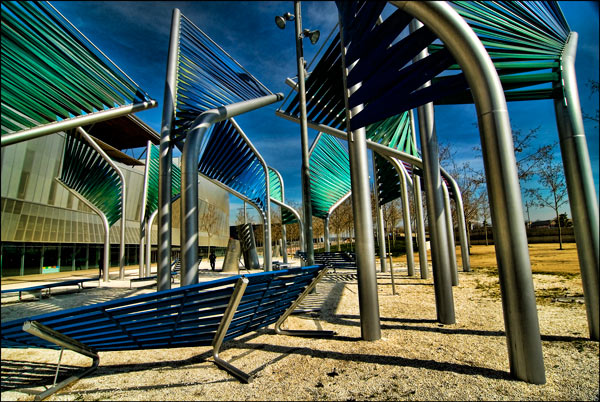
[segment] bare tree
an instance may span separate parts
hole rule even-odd
[[[387,233],[391,234],[393,239],[393,246],[396,247],[396,226],[397,226],[401,216],[399,206],[399,199],[396,199],[387,203],[383,205],[383,216]]]
[[[590,79],[588,79],[588,81],[585,86],[590,88],[590,93],[589,97],[591,97],[595,94],[599,92],[599,81]],[[599,110],[600,109],[596,108],[595,113],[595,115],[591,115],[585,112],[583,113],[583,117],[584,119],[593,121],[597,124],[593,127],[598,128],[599,116]]]
[[[563,250],[561,224],[559,208],[567,203],[568,199],[562,163],[556,161],[553,155],[549,154],[541,163],[535,173],[538,178],[538,183],[543,187],[536,187],[525,190],[540,207],[549,207],[555,212],[559,235],[560,250]]]
[[[341,247],[340,242],[341,233],[346,231],[349,227],[351,221],[353,226],[353,220],[351,199],[349,198],[345,201],[331,214],[329,223],[332,230],[336,233],[337,241],[338,251],[341,251]]]
[[[210,255],[211,238],[215,233],[217,228],[218,220],[218,216],[217,211],[215,205],[211,204],[207,204],[206,208],[199,223],[201,229],[207,233],[208,241],[208,255]]]

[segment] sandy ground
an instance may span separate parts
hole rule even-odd
[[[556,245],[534,245],[530,246],[547,384],[535,385],[513,379],[510,375],[503,318],[493,246],[473,246],[471,259],[473,273],[460,272],[459,285],[453,288],[457,323],[450,325],[437,324],[432,279],[421,280],[416,265],[417,277],[407,277],[405,258],[400,257],[395,260],[395,296],[390,273],[378,273],[378,290],[382,338],[376,341],[362,341],[356,271],[340,271],[327,275],[305,305],[320,307],[320,313],[290,316],[286,324],[291,329],[324,329],[338,332],[334,339],[315,339],[275,335],[271,328],[246,335],[226,344],[219,356],[255,376],[251,384],[242,384],[214,364],[209,347],[143,351],[101,352],[99,369],[47,399],[49,400],[385,400],[599,400],[599,344],[590,340],[574,243],[566,244],[567,250],[558,251]],[[31,400],[53,380],[58,351],[2,348],[2,400]],[[152,291],[152,287],[129,288],[129,282],[113,281],[114,287],[92,288],[79,293],[58,293],[41,301],[2,303],[2,321]],[[90,360],[67,350],[62,358],[61,375],[65,376],[89,364]],[[211,279],[221,274],[202,272],[201,279]]]

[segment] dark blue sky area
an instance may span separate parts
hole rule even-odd
[[[296,75],[294,36],[293,23],[282,31],[275,26],[274,17],[288,11],[293,13],[293,2],[251,2],[215,1],[195,2],[101,1],[57,1],[51,3],[160,104],[157,108],[136,114],[158,132],[160,128],[169,34],[172,10],[176,7],[270,89],[287,95],[289,88],[284,82],[285,78]],[[299,126],[275,116],[276,104],[236,119],[270,166],[280,171],[285,182],[286,200],[299,203],[301,199],[300,174],[301,160]],[[598,2],[559,2],[572,31],[578,32],[579,38],[576,66],[582,109],[592,116],[598,108],[598,94],[591,95],[589,80],[599,81]],[[473,149],[479,142],[479,134],[473,123],[477,121],[474,105],[436,106],[436,123],[439,142],[453,145],[458,163],[470,160],[473,166],[483,166]],[[540,125],[539,144],[558,142],[553,103],[549,100],[530,102],[514,102],[507,104],[513,128],[525,132]],[[321,30],[321,41],[314,46],[305,40],[305,57],[309,62],[337,21],[337,10],[333,2],[316,2],[304,1],[302,5],[303,27]],[[598,122],[584,121],[597,194],[599,185],[598,158]],[[550,209],[532,212],[531,219],[548,219],[553,215]],[[233,220],[241,203],[232,197],[231,216]],[[311,143],[317,133],[310,130],[309,139]]]

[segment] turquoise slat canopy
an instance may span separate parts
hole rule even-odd
[[[66,134],[62,168],[59,179],[66,186],[74,190],[105,214],[110,227],[121,218],[122,193],[121,181],[116,171],[102,158],[100,154],[77,133],[73,131]]]
[[[126,75],[90,42],[48,2],[27,2],[5,1],[1,3],[2,34],[1,39],[2,50],[1,65],[2,94],[1,99],[1,135],[13,133],[50,123],[123,106],[150,101],[150,96]]]
[[[328,216],[330,208],[343,197],[351,191],[350,172],[349,158],[348,153],[337,138],[324,133],[319,133],[309,158],[310,182],[310,188],[313,216],[324,219]]]
[[[182,14],[180,18],[180,26],[179,37],[175,119],[172,133],[176,136],[182,136],[190,128],[195,118],[204,111],[222,106],[271,94],[273,93],[261,83],[237,62],[199,28]]]

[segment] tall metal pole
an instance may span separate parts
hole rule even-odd
[[[381,269],[381,272],[387,272],[386,259],[385,232],[383,221],[383,211],[380,204],[379,199],[378,193],[379,187],[378,180],[378,176],[375,157],[375,152],[372,151],[373,174],[374,178],[374,189],[375,203],[377,226],[377,236],[379,248],[379,253]]]
[[[177,72],[180,20],[180,9],[174,8],[172,16],[169,49],[165,85],[160,144],[159,175],[158,214],[158,231],[157,250],[158,254],[157,269],[157,291],[171,289],[170,271],[172,234],[171,233],[172,226],[171,222],[172,216],[171,198],[172,180],[172,155],[171,130],[175,114],[177,90]]]
[[[449,193],[445,182],[442,182],[442,186],[444,198],[444,202],[445,210],[447,235],[449,255],[451,274],[452,285],[457,286],[459,281],[458,276],[458,270],[456,256],[456,252],[452,219],[451,209],[450,202]]]
[[[368,172],[368,159],[366,143],[366,128],[351,131],[350,126],[351,117],[359,112],[365,107],[361,104],[351,109],[348,106],[348,99],[350,95],[360,88],[360,83],[350,88],[347,85],[347,76],[356,62],[347,67],[345,59],[346,51],[344,40],[344,30],[340,29],[342,64],[342,72],[346,118],[346,123],[348,134],[348,142],[352,195],[352,200],[356,241],[356,257],[358,276],[358,285],[361,328],[361,336],[363,340],[377,340],[381,338],[381,331],[377,287],[377,279],[375,267],[375,258],[373,232],[373,224],[371,216],[371,202]],[[343,27],[341,20],[339,25]]]
[[[422,21],[447,47],[462,69],[471,91],[477,111],[495,243],[511,373],[514,377],[536,384],[542,384],[546,382],[541,341],[523,212],[522,202],[508,112],[501,82],[489,55],[475,33],[453,8],[445,2],[429,2],[393,1],[392,3]]]
[[[325,252],[330,252],[330,244],[329,221],[330,217],[328,214],[324,219],[324,226],[325,246]]]
[[[441,169],[442,176],[446,179],[452,190],[453,198],[455,202],[457,219],[459,232],[459,238],[461,246],[461,253],[463,269],[464,272],[470,272],[470,260],[467,236],[465,215],[461,192],[455,179],[451,176],[442,168]]]
[[[303,51],[303,44],[301,12],[301,5],[299,0],[294,0],[296,51],[298,77],[300,113],[300,122],[301,142],[302,160],[301,173],[302,195],[304,218],[305,242],[305,250],[307,258],[307,266],[314,265],[314,251],[313,238],[312,215],[312,206],[310,190],[309,147],[308,142],[306,101],[305,78]]]
[[[433,102],[418,107],[418,115],[420,131],[422,157],[424,166],[423,173],[425,183],[430,236],[431,242],[431,253],[437,316],[438,321],[445,324],[455,324],[454,304],[450,268],[448,254],[448,245],[446,239],[446,221],[444,211],[444,200],[441,185],[438,144],[435,129]],[[423,25],[419,21],[413,20],[410,25],[411,32],[415,31]],[[414,60],[420,60],[428,55],[428,50],[423,50]],[[431,82],[426,82],[422,87],[429,87]]]
[[[590,337],[593,340],[599,340],[599,255],[599,221],[598,204],[583,123],[575,72],[575,60],[578,37],[577,32],[571,32],[563,52],[561,60],[562,85],[557,84],[557,89],[562,89],[563,97],[554,99],[556,117],[560,140],[560,146],[573,221],[586,307]]]
[[[146,250],[146,267],[145,276],[151,276],[151,245],[152,227],[154,220],[158,213],[158,208],[150,216],[147,221],[146,234],[147,239]]]
[[[423,206],[421,188],[421,179],[417,174],[413,173],[413,182],[414,202],[416,213],[417,239],[418,239],[419,255],[420,273],[421,279],[429,279],[429,274],[427,258],[426,239]],[[409,116],[412,140],[415,148],[417,144],[413,110],[409,110]]]

